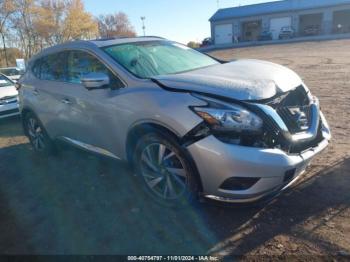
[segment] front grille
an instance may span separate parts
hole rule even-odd
[[[300,107],[281,107],[276,109],[277,112],[284,122],[292,134],[298,133],[307,130],[312,119],[311,118],[310,106],[302,106]]]
[[[5,105],[10,104],[17,103],[17,96],[9,96],[5,97],[2,97],[0,100],[0,105]]]
[[[282,119],[291,134],[302,132],[309,128],[309,124],[312,121],[310,111],[310,101],[306,92],[303,86],[299,86],[294,90],[288,92],[274,99],[267,104],[273,107]]]
[[[293,90],[285,93],[267,102],[268,105],[274,108],[283,107],[288,107],[305,106],[309,104],[310,102],[307,94],[304,87],[301,85]]]
[[[302,141],[291,141],[289,135],[294,135],[299,133],[308,132],[315,122],[311,108],[314,106],[303,86],[301,86],[293,90],[283,94],[268,101],[265,101],[265,104],[273,108],[288,129],[288,135],[284,131],[282,127],[278,124],[274,118],[267,115],[261,115],[263,119],[265,128],[267,132],[263,139],[265,144],[270,147],[277,147],[291,154],[297,154],[315,147],[324,139],[321,131],[322,124],[320,120],[317,130],[317,134],[314,139]]]

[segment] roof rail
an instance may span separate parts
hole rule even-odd
[[[92,41],[106,41],[119,39],[134,38],[154,38],[165,39],[165,38],[157,36],[143,36],[129,37],[118,36],[114,37],[110,37],[100,38],[89,40]]]
[[[158,36],[138,36],[138,38],[153,38],[166,39],[166,38]]]

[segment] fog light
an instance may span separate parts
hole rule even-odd
[[[261,178],[243,177],[231,177],[223,182],[220,187],[221,189],[228,190],[237,191],[242,190],[246,190],[250,188],[257,183],[260,179]]]

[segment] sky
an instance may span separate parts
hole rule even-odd
[[[210,24],[207,20],[218,10],[218,5],[217,0],[83,0],[85,4],[86,9],[95,16],[122,11],[127,14],[138,35],[143,35],[141,16],[146,17],[145,23],[146,29],[146,35],[152,35],[159,36],[186,44],[190,41],[200,42],[205,38],[210,36]],[[219,7],[222,8],[273,1],[274,0],[219,0]]]

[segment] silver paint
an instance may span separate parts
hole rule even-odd
[[[218,95],[219,96],[229,97],[238,100],[258,100],[270,98],[280,93],[292,90],[301,85],[302,81],[294,72],[287,68],[273,63],[263,61],[246,59],[248,60],[239,60],[225,64],[219,64],[205,68],[179,74],[162,76],[155,77],[158,81],[172,89],[187,90]]]
[[[63,137],[72,143],[91,151],[127,161],[127,136],[134,128],[144,124],[155,124],[167,129],[179,138],[183,138],[186,134],[203,121],[202,119],[190,110],[190,106],[203,106],[207,103],[191,95],[191,91],[222,96],[238,100],[257,100],[269,98],[277,94],[294,89],[303,83],[294,72],[284,67],[268,62],[253,60],[240,60],[226,64],[221,64],[185,73],[157,77],[157,79],[171,90],[184,92],[173,92],[162,88],[149,79],[139,79],[128,72],[102,51],[100,47],[114,44],[141,41],[160,40],[157,38],[136,38],[102,41],[77,41],[46,49],[31,60],[28,69],[36,59],[49,54],[65,50],[80,50],[88,52],[100,60],[126,85],[118,90],[104,89],[88,90],[81,84],[75,84],[40,80],[35,77],[29,69],[21,79],[20,100],[20,110],[31,110],[35,112],[52,139]],[[289,155],[279,149],[265,149],[239,146],[223,143],[213,136],[209,136],[189,145],[186,149],[192,157],[197,168],[203,185],[203,194],[215,199],[228,199],[242,201],[255,200],[274,190],[279,190],[283,184],[283,177],[286,171],[296,168],[296,176],[302,173],[315,155],[326,147],[330,138],[329,128],[322,113],[319,113],[323,123],[322,129],[325,139],[317,147],[299,155]],[[224,180],[232,176],[249,177],[260,177],[259,182],[248,190],[227,192],[218,188]],[[288,132],[288,129],[276,112],[271,107],[267,112],[284,131]]]

